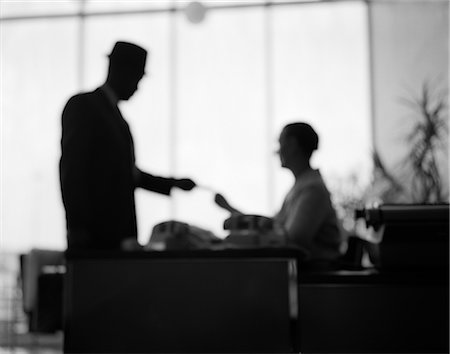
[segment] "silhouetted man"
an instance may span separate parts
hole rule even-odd
[[[123,42],[117,42],[109,56],[109,68],[106,83],[92,92],[75,95],[67,102],[62,115],[62,154],[60,162],[60,178],[63,201],[66,213],[68,249],[120,249],[126,244],[137,244],[137,229],[134,191],[136,187],[163,194],[169,195],[174,186],[188,191],[195,187],[195,183],[189,179],[176,179],[153,176],[138,169],[135,164],[133,141],[128,125],[123,118],[117,105],[120,100],[128,100],[134,93],[145,72],[146,50],[134,44]]]

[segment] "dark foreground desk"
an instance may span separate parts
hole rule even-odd
[[[65,284],[64,349],[65,353],[287,353],[298,352],[296,336],[297,304],[297,281],[294,264],[303,256],[298,250],[242,250],[163,252],[68,254]]]
[[[320,272],[303,270],[301,262],[302,254],[294,250],[272,249],[261,250],[194,251],[139,253],[68,254],[65,284],[64,349],[66,353],[360,353],[448,353],[449,328],[448,321],[449,315],[448,272],[435,270],[421,271],[346,271]],[[298,266],[298,276],[294,265]]]

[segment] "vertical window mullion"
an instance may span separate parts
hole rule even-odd
[[[84,77],[85,65],[85,45],[86,47],[85,38],[85,17],[86,19],[85,8],[86,0],[81,0],[79,4],[80,8],[78,16],[79,20],[78,47],[78,86],[81,91],[84,87],[85,81]]]
[[[271,142],[273,141],[274,133],[274,108],[273,65],[273,34],[272,7],[268,3],[265,8],[263,28],[264,31],[265,43],[264,47],[265,51],[264,55],[265,65],[264,73],[265,77],[265,112],[266,110],[265,119],[267,148],[266,152],[267,178],[267,191],[266,189],[268,203],[268,207],[272,210],[274,209],[275,197],[274,187],[275,179],[272,161],[272,146]]]
[[[169,87],[169,163],[170,174],[174,176],[176,174],[177,166],[177,108],[178,104],[177,99],[177,44],[177,12],[173,10],[170,12],[169,33],[169,78],[170,82]],[[172,219],[176,218],[177,207],[175,198],[171,198],[170,207],[170,216]],[[172,0],[172,9],[175,9],[175,0]]]

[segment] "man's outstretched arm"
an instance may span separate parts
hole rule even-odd
[[[156,176],[150,174],[142,171],[135,167],[134,174],[135,186],[151,191],[162,194],[169,195],[173,187],[176,187],[186,191],[190,191],[196,186],[195,182],[188,178],[179,179]]]

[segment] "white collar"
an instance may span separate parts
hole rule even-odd
[[[312,184],[316,184],[321,182],[322,178],[320,173],[318,169],[309,169],[301,174],[295,181],[293,189],[302,189]]]

